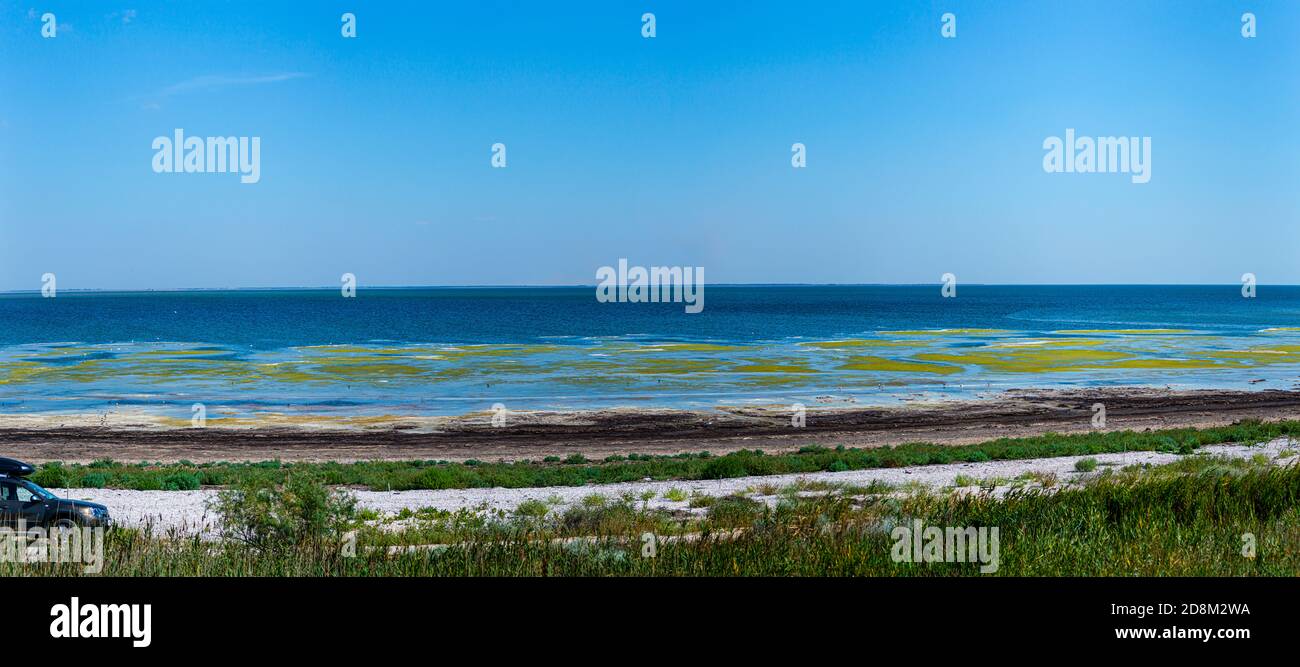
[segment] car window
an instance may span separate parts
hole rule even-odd
[[[54,494],[40,486],[29,480],[24,479],[16,482],[17,487],[28,491],[35,500],[51,500],[57,498]]]
[[[16,493],[17,500],[20,502],[29,502],[33,500],[38,500],[42,499],[31,490],[25,487],[20,486],[16,486],[11,489]]]
[[[15,484],[11,481],[0,481],[0,501],[8,501],[14,499],[14,492]]]

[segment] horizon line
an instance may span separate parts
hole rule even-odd
[[[309,291],[340,290],[338,285],[317,286],[223,287],[131,288],[59,288],[58,292],[96,293],[206,292],[223,291]],[[958,287],[1184,287],[1241,287],[1240,282],[1210,283],[971,283],[958,283]],[[595,289],[599,285],[593,284],[475,284],[453,285],[388,285],[356,286],[356,290],[480,289]],[[710,287],[942,287],[942,282],[921,283],[714,283],[704,285]],[[42,288],[13,290],[0,290],[0,295],[19,294],[40,294]],[[1296,287],[1300,284],[1278,283],[1258,283],[1257,287]]]

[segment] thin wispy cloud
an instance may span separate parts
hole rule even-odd
[[[152,95],[153,98],[165,98],[182,93],[208,91],[234,87],[269,84],[301,78],[308,75],[300,72],[285,72],[271,74],[247,76],[217,75],[205,75],[192,78],[166,87]]]
[[[142,101],[141,110],[157,110],[161,108],[161,102],[167,98],[190,93],[215,91],[232,88],[272,84],[307,77],[307,73],[297,72],[282,72],[256,75],[204,75],[195,77],[173,84],[147,95],[138,95],[126,99],[130,101]]]

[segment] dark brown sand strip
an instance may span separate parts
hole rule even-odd
[[[0,427],[0,455],[38,462],[57,460],[80,463],[108,457],[120,461],[241,461],[245,460],[326,461],[438,459],[512,460],[579,453],[595,460],[612,454],[672,454],[706,450],[718,454],[739,449],[790,450],[806,445],[868,447],[922,441],[944,444],[965,444],[999,438],[1089,431],[1095,403],[1106,405],[1106,430],[1137,430],[1224,425],[1246,419],[1300,419],[1300,391],[1178,391],[1144,388],[1114,388],[1065,391],[1015,390],[982,400],[918,403],[889,407],[821,409],[809,405],[805,429],[791,427],[789,410],[774,408],[733,408],[705,411],[623,409],[582,412],[512,413],[505,427],[493,427],[484,414],[430,421],[396,419],[385,427],[320,429],[292,427],[214,428]]]

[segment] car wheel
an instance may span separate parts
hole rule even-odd
[[[53,528],[60,536],[65,536],[77,529],[77,523],[75,520],[68,518],[63,518],[55,521]]]

